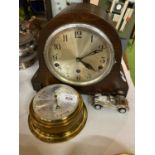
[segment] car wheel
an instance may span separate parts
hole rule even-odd
[[[126,109],[124,108],[120,108],[117,110],[121,113],[126,113]]]
[[[95,108],[97,110],[99,110],[103,107],[101,105],[97,104],[96,103]]]

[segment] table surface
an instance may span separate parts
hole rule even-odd
[[[36,93],[33,89],[31,83],[31,79],[38,68],[38,63],[36,62],[33,66],[24,70],[19,70],[19,88],[20,92],[19,93],[19,124],[20,122],[19,129],[19,134],[20,139],[19,144],[20,142],[19,151],[20,155],[112,155],[123,152],[134,153],[135,147],[134,141],[135,133],[134,128],[135,130],[134,124],[135,125],[134,121],[135,109],[134,102],[135,102],[134,98],[135,90],[133,83],[130,77],[130,74],[123,61],[122,63],[127,79],[129,85],[129,89],[128,93],[127,98],[129,105],[130,110],[126,113],[122,114],[113,109],[107,109],[95,110],[92,106],[89,101],[90,97],[86,95],[82,95],[88,111],[88,118],[85,126],[81,132],[75,137],[65,142],[57,143],[53,144],[45,143],[39,140],[31,133],[29,129],[28,124],[29,104],[33,97]]]

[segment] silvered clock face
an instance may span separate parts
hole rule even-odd
[[[112,44],[106,35],[101,31],[97,28],[93,26],[85,24],[69,24],[58,28],[50,35],[46,42],[44,52],[44,56],[45,62],[50,72],[57,78],[63,82],[74,85],[88,85],[93,84],[101,80],[107,76],[111,70],[114,62],[114,52]]]

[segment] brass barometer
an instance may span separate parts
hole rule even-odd
[[[47,142],[59,142],[64,141],[78,134],[84,126],[87,118],[87,113],[86,108],[83,102],[82,98],[76,90],[69,86],[61,84],[57,84],[53,85],[50,85],[40,90],[33,99],[30,105],[29,120],[28,119],[29,125],[29,126],[33,134],[41,140]]]

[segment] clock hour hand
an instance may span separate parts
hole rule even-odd
[[[91,70],[95,71],[95,69],[89,64],[81,60],[81,58],[77,58],[76,60],[77,62],[81,62],[85,67]]]
[[[85,55],[82,57],[80,58],[82,59],[88,56],[93,55],[97,53],[99,53],[103,51],[104,50],[98,49],[96,50],[95,50],[91,52],[86,55]]]

